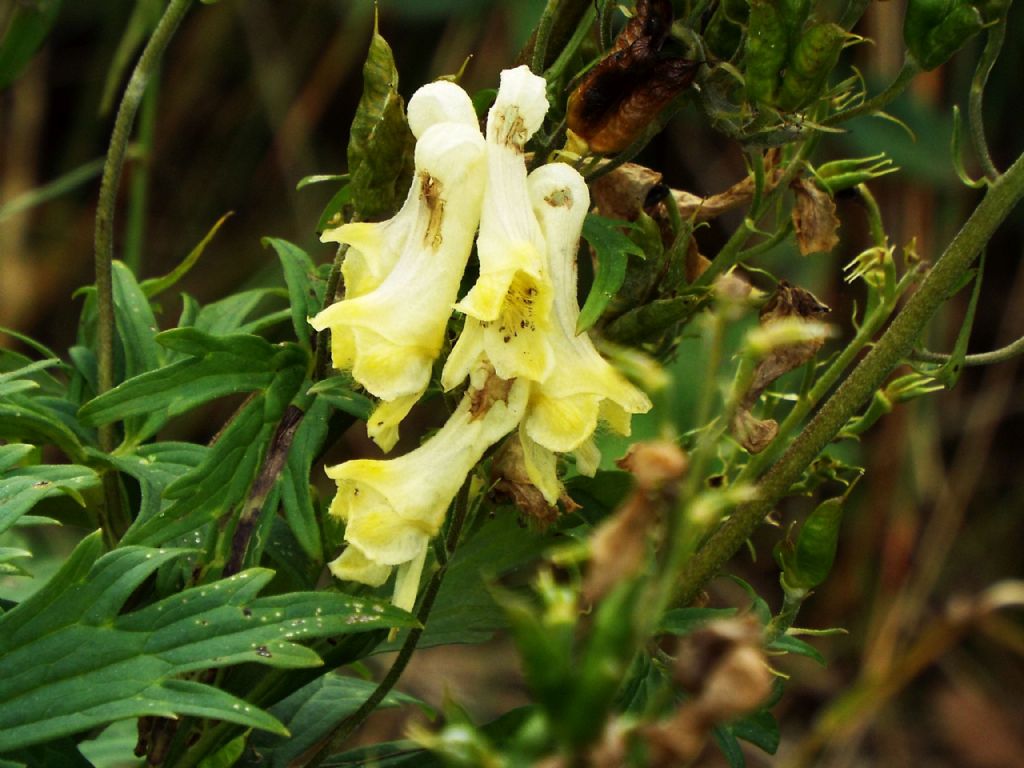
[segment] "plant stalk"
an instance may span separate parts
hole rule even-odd
[[[924,279],[918,289],[879,340],[759,483],[757,500],[739,506],[688,563],[680,579],[679,596],[683,602],[691,602],[701,589],[742,546],[767,514],[846,423],[882,384],[891,371],[909,356],[927,324],[938,309],[957,289],[966,273],[999,226],[1024,194],[1024,154],[996,181]]]

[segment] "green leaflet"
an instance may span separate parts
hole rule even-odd
[[[15,4],[13,16],[0,43],[0,89],[5,88],[14,81],[42,43],[48,34],[55,21],[61,5],[61,0],[38,0],[32,3]]]
[[[85,506],[80,492],[99,487],[99,476],[88,467],[73,465],[38,465],[7,471],[0,477],[0,533],[4,532],[42,500],[55,496],[68,495]],[[5,448],[23,448],[32,446],[5,446]]]
[[[239,768],[247,766],[266,768],[286,768],[308,749],[326,736],[334,725],[356,711],[377,687],[372,681],[329,673],[313,681],[270,708],[269,712],[284,724],[292,736],[285,738],[269,733],[254,734]],[[403,703],[418,703],[417,699],[393,690],[377,707],[381,708],[398,706]]]
[[[193,328],[179,328],[159,334],[156,339],[166,348],[190,357],[132,378],[84,405],[78,414],[85,424],[98,425],[142,414],[153,414],[146,422],[146,429],[133,436],[139,442],[152,435],[172,416],[180,414],[218,397],[269,388],[276,380],[286,380],[297,389],[304,374],[309,355],[295,344],[275,345],[254,335],[212,336]]]
[[[317,314],[322,305],[325,284],[316,279],[316,267],[306,252],[290,242],[278,238],[264,237],[262,243],[266,246],[272,247],[279,257],[288,289],[291,318],[297,341],[306,349],[311,349],[314,332],[307,319]]]
[[[39,445],[55,445],[73,461],[84,461],[85,451],[81,439],[67,422],[68,414],[62,410],[61,405],[74,407],[55,398],[31,397],[23,393],[11,393],[0,398],[0,438],[7,440],[24,441]]]
[[[137,519],[141,522],[155,516],[168,502],[162,498],[166,487],[201,464],[208,451],[207,446],[167,441],[140,446],[132,453],[111,455],[102,457],[120,471],[132,477],[138,482],[140,490],[140,501]]]
[[[209,685],[175,678],[187,672],[251,662],[289,668],[320,665],[319,657],[296,640],[415,624],[413,617],[388,605],[335,593],[299,593],[261,598],[255,596],[274,575],[266,569],[250,569],[225,580],[195,587],[128,614],[118,615],[129,595],[161,565],[183,555],[184,550],[123,547],[100,557],[102,542],[98,532],[83,540],[54,578],[38,592],[0,618],[0,754],[114,721],[144,715],[172,716],[186,714],[214,718],[284,734],[286,730],[275,717]]]
[[[308,394],[316,395],[317,400],[324,400],[334,408],[364,421],[368,419],[375,405],[369,398],[355,390],[358,386],[349,374],[341,373],[321,380],[308,389]]]
[[[315,562],[322,562],[323,553],[320,532],[310,488],[311,466],[319,453],[327,433],[329,405],[324,399],[317,398],[309,408],[296,432],[280,482],[281,503],[287,523],[304,553]]]
[[[147,297],[151,298],[160,294],[176,285],[192,268],[201,256],[210,242],[224,223],[232,216],[234,212],[228,212],[219,218],[202,239],[186,256],[177,266],[164,276],[157,278],[151,278],[141,282],[140,287]]]
[[[589,213],[584,220],[582,235],[594,250],[596,257],[595,275],[592,287],[581,310],[576,329],[580,334],[595,324],[624,282],[629,254],[644,258],[645,254],[642,248],[620,231],[621,227],[628,224]]]
[[[387,218],[397,209],[409,186],[412,174],[414,138],[407,124],[402,97],[398,93],[398,75],[390,47],[379,33],[376,22],[363,70],[364,89],[352,124],[347,154],[354,211],[356,219],[369,220]]]

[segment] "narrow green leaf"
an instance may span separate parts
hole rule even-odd
[[[307,186],[320,183],[333,181],[340,182],[346,182],[349,178],[349,174],[318,174],[304,177],[300,179],[296,186],[297,191],[302,189]]]
[[[316,269],[311,259],[304,251],[288,241],[267,237],[262,240],[263,244],[272,247],[279,257],[288,289],[291,316],[296,338],[303,347],[309,350],[312,346],[311,339],[313,331],[307,320],[317,313],[323,301],[324,285],[315,279]]]
[[[29,397],[22,393],[5,395],[0,402],[0,438],[12,441],[24,441],[39,445],[55,445],[75,462],[84,461],[85,451],[78,434],[67,425],[65,415],[51,400],[38,397]]]
[[[238,332],[258,306],[270,296],[285,295],[283,289],[273,288],[260,288],[237,293],[202,307],[196,316],[193,325],[195,329],[214,336],[225,336]]]
[[[406,121],[403,98],[398,93],[398,75],[390,47],[380,34],[376,22],[363,69],[363,92],[351,127],[347,156],[352,189],[352,201],[357,219],[366,220],[385,218],[395,212],[411,182],[414,139]]]
[[[323,557],[320,531],[310,487],[310,477],[312,464],[320,452],[327,433],[328,421],[328,401],[317,398],[309,408],[295,434],[280,483],[281,503],[287,523],[299,545],[308,557],[315,562],[321,562]]]
[[[588,213],[583,224],[582,236],[594,249],[596,260],[594,281],[589,294],[581,310],[576,329],[576,333],[582,333],[593,325],[601,316],[623,283],[630,253],[644,259],[644,251],[619,230],[627,223]]]
[[[269,768],[288,768],[292,762],[329,733],[334,725],[355,712],[374,691],[376,684],[370,681],[331,673],[320,677],[270,708],[270,713],[279,719],[292,735],[288,739],[265,733],[255,734],[252,739],[248,757],[241,765],[260,765]],[[393,690],[377,707],[390,708],[405,703],[418,703],[417,699]]]
[[[766,647],[770,650],[784,652],[807,657],[812,659],[821,665],[826,667],[826,661],[823,655],[812,646],[804,641],[790,635],[782,635]]]
[[[712,732],[715,740],[727,762],[730,768],[746,768],[746,762],[740,746],[736,738],[728,727],[720,725],[714,727]]]
[[[732,617],[736,615],[736,608],[681,608],[667,611],[661,620],[659,632],[680,635],[690,634],[711,621]]]
[[[121,89],[125,74],[135,57],[136,52],[149,36],[159,20],[162,9],[160,0],[139,0],[135,4],[108,68],[99,107],[100,114],[105,116],[109,114],[115,98]]]
[[[200,465],[209,449],[205,446],[167,441],[140,446],[131,453],[101,456],[120,471],[138,480],[140,491],[140,504],[136,518],[141,524],[153,517],[171,502],[163,498],[164,490],[172,483]]]
[[[31,454],[36,448],[32,445],[20,443],[11,443],[13,444],[0,445],[0,472],[3,472],[19,463]]]
[[[766,710],[760,710],[737,721],[730,726],[733,735],[750,743],[769,754],[775,754],[780,744],[780,735],[778,723],[773,715]]]
[[[93,470],[83,466],[71,465],[37,465],[12,470],[4,473],[0,482],[0,533],[14,525],[20,517],[28,512],[41,501],[54,496],[69,495],[81,497],[79,492],[99,487],[99,477]]]
[[[229,211],[216,222],[202,239],[173,270],[161,277],[144,280],[141,284],[142,290],[146,296],[152,298],[175,286],[193,267],[221,227],[235,212]]]
[[[317,665],[320,659],[297,640],[416,624],[409,614],[379,602],[333,593],[296,593],[264,598],[255,597],[273,574],[263,568],[244,571],[227,579],[190,589],[133,612],[119,616],[126,600],[156,569],[184,553],[178,550],[124,546],[97,559],[103,541],[96,534],[83,541],[50,583],[0,618],[0,752],[5,753],[122,719],[150,715],[169,717],[185,714],[220,719],[285,735],[287,731],[275,717],[225,692],[199,682],[175,679],[187,672],[251,662],[286,667]]]
[[[325,230],[339,225],[343,214],[344,207],[352,202],[353,190],[351,183],[347,183],[338,190],[331,198],[320,215],[316,228],[317,233],[321,233]]]
[[[356,385],[353,379],[347,374],[338,374],[316,383],[308,390],[308,394],[316,395],[317,399],[323,399],[334,408],[349,414],[363,421],[368,419],[374,408],[373,401],[353,389]]]
[[[61,0],[36,0],[36,2],[15,4],[12,15],[3,38],[0,42],[0,89],[5,88],[14,81],[45,39],[53,25],[61,6]]]
[[[193,328],[180,328],[158,334],[157,341],[168,349],[188,355],[189,359],[179,361],[158,370],[148,372],[127,381],[85,404],[78,413],[85,424],[97,425],[141,414],[160,414],[147,422],[148,432],[139,434],[140,440],[154,433],[168,419],[221,396],[255,391],[268,387],[276,376],[290,368],[301,372],[305,370],[308,354],[296,345],[274,345],[259,337],[250,335],[212,336]]]

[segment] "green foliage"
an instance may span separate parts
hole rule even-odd
[[[255,569],[174,595],[130,613],[118,615],[128,598],[159,566],[184,554],[181,550],[125,546],[103,556],[98,534],[84,539],[59,572],[42,590],[0,618],[0,692],[5,704],[0,720],[0,753],[13,750],[128,717],[183,714],[206,716],[283,734],[287,732],[278,719],[225,692],[194,679],[179,679],[185,673],[249,662],[284,668],[316,666],[320,657],[293,641],[411,623],[399,610],[371,601],[330,593],[314,593],[262,598],[255,597],[271,577],[270,571]]]
[[[62,0],[32,0],[31,2],[19,3],[15,5],[0,39],[0,89],[7,88],[18,76],[48,35],[56,20],[62,4]]]
[[[595,276],[590,292],[581,310],[576,329],[577,333],[583,333],[598,321],[624,282],[629,254],[644,258],[645,251],[620,231],[621,224],[595,214],[588,214],[584,221],[583,237],[593,248],[595,256]]]

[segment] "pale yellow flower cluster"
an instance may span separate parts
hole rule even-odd
[[[651,402],[599,355],[588,335],[575,333],[579,314],[575,259],[590,193],[578,171],[563,163],[548,164],[527,175],[523,146],[540,126],[548,106],[543,79],[520,67],[503,72],[495,103],[488,114],[486,138],[480,133],[469,97],[455,84],[439,81],[420,89],[409,102],[408,115],[416,143],[414,183],[401,210],[388,222],[347,224],[324,234],[323,239],[350,245],[343,268],[347,296],[310,320],[317,330],[331,329],[333,361],[381,401],[368,422],[368,434],[387,451],[397,442],[399,424],[426,390],[452,308],[466,314],[464,329],[445,363],[440,382],[447,391],[470,379],[461,404],[442,429],[413,451],[396,459],[349,461],[327,470],[339,487],[330,512],[345,520],[347,548],[330,567],[338,578],[380,586],[397,566],[394,603],[411,610],[431,537],[438,533],[451,500],[487,449],[518,426],[528,475],[552,505],[562,493],[556,470],[556,453],[575,453],[578,471],[592,475],[601,459],[592,438],[600,419],[620,433],[629,434],[631,414],[647,412]],[[457,293],[475,237],[479,259],[479,279],[458,304]]]

